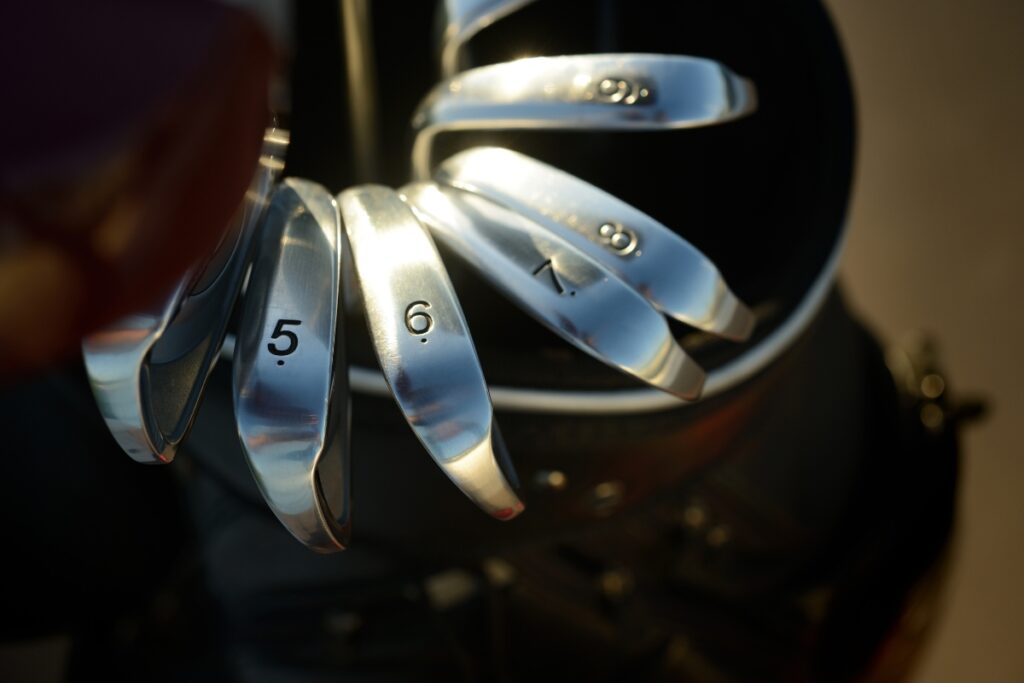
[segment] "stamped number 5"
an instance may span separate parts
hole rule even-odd
[[[276,340],[285,337],[288,341],[288,345],[282,348],[272,342],[267,344],[267,348],[273,355],[280,356],[284,356],[292,354],[297,348],[299,341],[295,332],[283,328],[287,325],[292,325],[296,326],[301,325],[301,321],[297,320],[279,319],[270,338]]]

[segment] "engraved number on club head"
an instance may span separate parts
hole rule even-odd
[[[252,271],[238,334],[234,363],[235,407],[239,436],[258,485],[270,508],[292,535],[318,553],[344,549],[350,533],[349,472],[349,401],[342,329],[341,257],[342,241],[338,208],[331,194],[315,183],[293,178],[282,182],[273,197]]]
[[[715,264],[691,244],[654,219],[612,195],[568,173],[512,150],[494,147],[479,147],[460,152],[440,165],[435,174],[436,180],[486,198],[524,216],[568,242],[612,272],[667,315],[701,330],[736,341],[745,340],[751,333],[755,320],[750,310],[730,289]]]
[[[339,194],[339,203],[357,271],[373,346],[392,395],[418,439],[444,473],[477,505],[498,519],[511,519],[524,508],[514,490],[515,474],[498,433],[487,388],[470,333],[446,271],[426,230],[392,189],[372,185],[353,188]]]
[[[454,188],[430,183],[413,183],[400,190],[415,212],[437,237],[529,314],[570,343],[612,367],[682,399],[693,400],[699,397],[704,377],[703,370],[677,345],[663,316],[630,287],[572,245],[532,221],[478,195]]]

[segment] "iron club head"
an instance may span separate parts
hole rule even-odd
[[[93,392],[110,431],[129,456],[142,463],[170,463],[192,424],[206,381],[218,358],[232,311],[249,264],[255,228],[263,213],[271,189],[282,168],[288,141],[288,132],[271,128],[266,134],[258,169],[230,230],[211,259],[185,276],[161,304],[152,310],[129,316],[83,340],[83,355]]]
[[[435,180],[481,195],[525,216],[562,237],[615,274],[667,315],[701,330],[737,341],[745,340],[751,334],[755,319],[750,310],[733,294],[716,266],[702,253],[666,227],[630,205],[574,176],[524,155],[507,149],[490,147],[472,149],[457,154],[440,165],[435,173]]]
[[[265,500],[283,525],[301,542],[320,553],[345,549],[350,531],[349,496],[349,398],[341,321],[341,229],[336,201],[321,185],[298,179],[286,179],[274,193],[249,282],[234,355],[234,398],[238,432],[246,457]]]
[[[413,183],[400,190],[419,218],[442,241],[530,315],[575,346],[607,364],[650,385],[688,401],[700,397],[705,372],[676,343],[665,320],[648,302],[605,268],[556,235],[536,223],[481,196],[455,188],[428,183]]]
[[[463,50],[467,44],[478,32],[504,17],[533,2],[535,0],[446,0],[440,5],[443,11],[439,55],[442,77],[449,78],[461,69]]]
[[[437,85],[423,101],[412,119],[416,134],[412,154],[414,178],[428,180],[432,169],[433,140],[439,133],[466,130],[509,130],[532,129],[658,131],[720,124],[751,113],[756,109],[756,92],[753,84],[716,61],[686,56],[647,54],[601,54],[530,58],[472,69]]]
[[[338,200],[358,276],[373,345],[391,393],[419,440],[441,469],[474,503],[499,520],[511,519],[524,509],[514,490],[515,475],[495,423],[488,390],[465,319],[442,262],[425,229],[394,191],[380,186],[362,186],[340,193]]]

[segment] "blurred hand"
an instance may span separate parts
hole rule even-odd
[[[215,247],[241,199],[255,167],[268,114],[268,83],[277,61],[272,44],[257,22],[243,11],[204,0],[33,0],[5,3],[0,10],[0,85],[4,103],[0,115],[5,144],[0,159],[0,380],[26,373],[77,353],[82,335],[124,314],[145,307],[165,294],[190,264]]]

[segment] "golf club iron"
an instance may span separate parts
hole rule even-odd
[[[478,506],[499,520],[511,519],[524,509],[514,490],[516,477],[496,425],[486,383],[467,324],[443,264],[429,236],[409,208],[392,189],[369,185],[346,190],[337,197],[360,285],[373,346],[394,399],[423,446],[446,475]]]
[[[411,155],[415,180],[428,180],[432,171],[432,155],[435,136],[445,132],[476,130],[520,130],[524,129],[628,131],[659,131],[721,124],[749,114],[757,108],[755,86],[717,61],[685,56],[648,54],[602,54],[530,58],[471,69],[437,85],[419,106],[411,121],[416,134]]]
[[[615,274],[667,315],[701,330],[736,341],[742,341],[749,337],[754,325],[754,315],[731,291],[715,265],[692,245],[657,221],[615,197],[574,176],[517,152],[501,148],[488,147],[467,150],[448,159],[439,166],[434,175],[435,181],[479,194],[530,219],[557,234]]]
[[[439,54],[442,78],[449,78],[461,70],[464,49],[471,38],[488,26],[534,1],[535,0],[445,0],[441,4],[442,15],[441,20],[442,27]]]
[[[96,401],[112,435],[129,456],[142,463],[171,463],[178,447],[190,429],[208,377],[218,359],[226,329],[248,267],[254,233],[274,183],[281,170],[288,142],[288,132],[270,128],[264,136],[263,149],[253,181],[226,237],[208,262],[196,267],[177,284],[170,295],[154,310],[130,315],[107,328],[89,335],[83,342],[83,358]]]
[[[349,456],[350,406],[342,329],[341,288],[342,237],[337,204],[325,188],[309,181],[292,178],[282,181],[273,195],[249,281],[234,356],[234,401],[239,439],[261,493],[276,516],[297,539],[315,551],[330,552],[346,548],[350,531],[350,479]]]
[[[603,362],[650,385],[684,400],[696,400],[700,395],[705,372],[677,344],[664,317],[628,285],[566,241],[536,223],[478,195],[455,188],[429,183],[413,183],[399,190],[419,218],[444,243],[520,307],[565,340]]]

